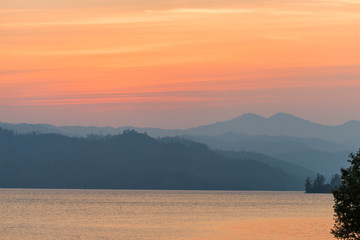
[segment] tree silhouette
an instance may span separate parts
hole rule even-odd
[[[308,177],[306,178],[305,183],[305,192],[308,193],[331,193],[332,190],[334,190],[330,184],[325,184],[325,178],[322,174],[318,173],[314,181],[313,181]],[[332,179],[332,181],[336,181],[334,180]],[[335,183],[334,184],[335,186]]]
[[[341,177],[341,183],[338,189],[333,191],[333,193],[335,200],[334,210],[335,222],[334,226],[331,232],[336,238],[341,239],[349,239],[353,240],[360,239],[360,149],[355,156],[353,153],[348,156],[352,159],[347,161],[352,165],[345,169],[341,169],[342,176]]]
[[[321,174],[318,173],[315,180],[314,181],[314,189],[318,191],[320,191],[323,187],[325,184],[325,177]]]
[[[332,191],[333,190],[334,190],[338,189],[341,184],[341,178],[339,174],[334,174],[336,175],[332,175],[332,178],[330,183]]]
[[[312,190],[312,183],[310,177],[307,177],[305,181],[305,191],[306,193],[310,193]]]

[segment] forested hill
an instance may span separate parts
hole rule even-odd
[[[16,134],[8,130],[0,129],[0,187],[43,188],[75,188],[154,189],[201,189],[246,190],[303,190],[303,182],[290,176],[279,170],[257,161],[231,159],[212,151],[205,145],[177,138],[154,139],[145,134],[141,134],[133,131],[127,131],[119,135],[103,137],[93,136],[85,138],[73,138],[55,134]]]

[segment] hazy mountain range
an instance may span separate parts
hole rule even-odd
[[[61,188],[93,188],[148,189],[207,189],[230,190],[303,190],[303,179],[290,175],[286,170],[287,166],[279,167],[272,167],[260,161],[245,159],[238,156],[229,156],[211,150],[205,145],[181,138],[152,138],[145,134],[141,134],[134,131],[125,131],[122,135],[106,136],[92,136],[85,138],[69,137],[57,134],[15,134],[9,130],[0,129],[0,187]],[[294,165],[287,164],[299,171],[308,171]]]
[[[247,151],[265,154],[277,159],[287,161],[323,174],[327,176],[330,176],[335,173],[339,173],[339,169],[346,166],[346,160],[349,153],[355,151],[352,147],[347,145],[320,139],[310,138],[303,138],[284,136],[268,136],[264,135],[258,136],[252,136],[230,132],[215,136],[201,136],[185,135],[185,137],[194,141],[206,144],[213,149],[219,149],[227,151]]]
[[[132,129],[141,133],[145,132],[152,137],[164,137],[181,136],[188,139],[208,145],[212,149],[216,149],[244,155],[245,152],[253,152],[251,159],[256,159],[256,154],[266,155],[267,163],[274,167],[278,167],[270,159],[296,165],[307,170],[305,171],[299,171],[308,174],[318,172],[328,176],[339,172],[340,168],[346,166],[346,160],[349,153],[357,150],[360,146],[360,121],[350,121],[338,126],[332,126],[319,124],[293,116],[289,114],[279,113],[267,118],[250,113],[231,120],[188,129],[176,129],[140,128],[128,126],[115,128],[109,127],[103,127],[63,126],[57,127],[47,124],[16,124],[0,123],[0,127],[11,129],[19,133],[54,133],[69,136],[79,136],[83,137],[91,134],[100,135],[113,135],[122,133],[125,129]]]
[[[157,137],[187,135],[193,135],[214,136],[224,134],[230,132],[245,134],[255,136],[261,135],[276,136],[289,136],[303,138],[313,138],[326,140],[344,144],[354,147],[358,147],[360,142],[360,121],[349,121],[343,124],[335,126],[325,125],[311,122],[286,113],[278,113],[268,118],[263,117],[255,114],[248,113],[234,119],[222,122],[186,129],[170,129],[148,128],[141,128],[130,126],[124,126],[116,128],[111,127],[77,126],[62,126],[56,127],[49,124],[12,124],[0,122],[0,127],[8,128],[20,133],[38,132],[39,133],[57,133],[69,136],[85,136],[89,134],[108,135],[112,135],[121,133],[127,129],[133,129],[139,132],[147,132],[150,136]]]
[[[340,125],[336,126],[325,125],[314,123],[310,121],[302,119],[286,113],[278,113],[268,118],[265,118],[261,116],[249,113],[228,121],[215,123],[210,125],[202,126],[186,130],[189,133],[193,135],[216,135],[223,134],[227,132],[233,132],[246,134],[250,135],[289,136],[305,138],[315,138],[333,141],[340,143],[346,141],[350,141],[355,139],[360,140],[360,121],[350,121]]]

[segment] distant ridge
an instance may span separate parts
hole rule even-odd
[[[79,136],[84,137],[88,135],[114,135],[122,133],[126,129],[134,130],[140,133],[146,133],[152,137],[166,137],[181,136],[199,142],[206,144],[213,149],[219,149],[227,151],[244,151],[260,153],[321,173],[327,176],[339,172],[340,168],[345,166],[348,154],[358,150],[360,146],[360,122],[352,120],[340,125],[333,126],[316,123],[285,113],[277,113],[267,118],[251,113],[246,113],[236,118],[226,121],[182,130],[178,129],[143,128],[128,126],[115,128],[111,127],[79,126],[62,126],[58,127],[48,124],[16,124],[0,123],[0,127],[7,129],[11,129],[18,133],[53,133],[68,136]]]
[[[239,117],[226,121],[208,125],[192,128],[185,131],[191,135],[211,136],[223,134],[227,132],[232,132],[246,134],[255,136],[259,135],[280,136],[289,136],[307,138],[316,138],[339,142],[345,141],[351,139],[355,139],[360,140],[360,121],[353,120],[337,126],[324,125],[316,123],[285,113],[278,113],[266,118],[252,113],[248,113],[242,115]]]
[[[352,120],[340,125],[334,126],[319,124],[285,113],[277,113],[267,118],[251,113],[246,113],[236,118],[226,121],[218,122],[211,124],[182,130],[178,129],[143,128],[128,126],[115,128],[111,127],[98,127],[90,126],[86,127],[80,126],[65,126],[57,127],[47,124],[16,124],[0,123],[0,127],[11,129],[17,132],[22,133],[36,132],[43,133],[57,133],[69,136],[85,136],[89,134],[108,135],[118,134],[127,129],[133,129],[139,132],[147,132],[150,136],[157,137],[184,135],[189,135],[212,136],[233,132],[255,136],[261,135],[276,136],[288,136],[306,138],[315,138],[338,142],[345,142],[353,147],[360,144],[360,121]]]
[[[211,150],[205,145],[180,138],[152,138],[146,134],[142,134],[129,130],[119,135],[102,137],[98,136],[90,136],[86,138],[69,137],[57,134],[15,134],[9,130],[0,129],[0,187],[11,188],[73,188],[128,189],[147,189],[240,190],[301,190],[303,186],[303,180],[290,175],[277,167],[271,167],[262,161],[234,158],[230,158]],[[283,165],[287,168],[311,172],[294,165]]]

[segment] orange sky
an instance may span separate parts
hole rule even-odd
[[[360,120],[360,113],[357,109],[360,97],[360,2],[356,0],[268,1],[237,1],[233,0],[219,1],[169,1],[91,0],[86,1],[54,0],[1,0],[0,8],[0,122],[44,122],[59,125],[107,125],[116,126],[127,125],[183,128],[232,118],[246,112],[252,112],[267,116],[277,112],[287,112],[322,123],[337,124],[352,119]]]

